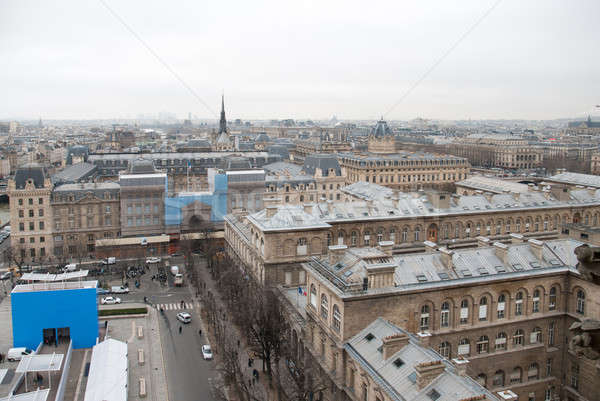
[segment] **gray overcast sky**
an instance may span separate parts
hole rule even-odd
[[[243,118],[328,118],[335,114],[340,119],[372,119],[386,112],[419,77],[494,3],[490,0],[454,1],[261,1],[227,1],[105,0],[210,106],[218,113],[221,90],[225,91],[228,116]],[[407,119],[417,117],[450,119],[509,118],[540,119],[587,115],[600,100],[600,23],[600,1],[504,0],[413,92],[388,115],[387,119]],[[60,1],[4,0],[0,1],[0,118],[90,118],[133,117],[138,113],[175,112],[180,118],[190,112],[201,118],[215,117],[197,100],[108,12],[99,0],[64,0]]]

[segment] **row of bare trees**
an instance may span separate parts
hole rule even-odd
[[[311,358],[309,353],[299,352],[297,344],[293,343],[288,316],[277,291],[257,283],[250,274],[246,273],[235,261],[224,255],[215,256],[216,250],[206,249],[205,256],[208,260],[207,267],[215,284],[216,294],[209,290],[200,282],[198,287],[205,309],[207,322],[214,332],[216,340],[214,347],[220,361],[224,385],[233,390],[243,399],[249,401],[265,399],[265,390],[281,399],[293,401],[305,401],[318,399],[318,394],[326,389],[327,385],[318,363]],[[255,385],[244,376],[244,363],[246,356],[238,354],[243,347],[239,344],[245,344],[250,356],[262,360],[262,370],[266,376],[267,387]]]

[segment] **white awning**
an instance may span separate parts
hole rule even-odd
[[[39,390],[34,391],[10,396],[0,399],[0,401],[46,401],[49,395],[50,389],[45,389],[41,390],[37,389]]]
[[[54,354],[39,354],[22,356],[21,360],[16,369],[16,373],[37,372],[60,371],[64,354]]]
[[[21,276],[19,280],[30,281],[42,281],[47,282],[62,281],[77,278],[87,277],[88,273],[88,270],[81,270],[79,271],[69,272],[57,274],[43,273],[26,273]]]
[[[127,344],[117,340],[109,338],[93,347],[93,351],[90,366],[89,375],[86,388],[84,401],[127,401],[128,368],[127,351]]]

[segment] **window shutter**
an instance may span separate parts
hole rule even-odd
[[[532,332],[530,335],[530,343],[536,343],[537,341],[537,334],[536,332]]]

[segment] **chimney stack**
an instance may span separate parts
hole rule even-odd
[[[276,206],[267,206],[266,209],[266,217],[269,218],[273,217],[277,212],[278,211],[278,207]]]
[[[405,346],[409,344],[409,338],[408,334],[402,333],[397,334],[385,337],[382,339],[382,343],[383,359],[386,360],[403,348]]]
[[[433,242],[429,241],[425,241],[424,243],[426,252],[435,252],[437,249],[437,244]]]
[[[496,256],[505,263],[507,263],[508,259],[508,247],[507,245],[500,242],[494,242],[493,244]]]
[[[478,247],[485,247],[489,246],[490,242],[490,239],[486,237],[482,236],[479,236],[476,238],[477,240]]]
[[[457,374],[461,376],[468,376],[467,371],[470,361],[461,357],[456,358],[452,359],[452,361],[456,369]]]
[[[313,204],[304,204],[303,206],[304,212],[308,214],[312,214],[313,206]]]
[[[378,244],[378,248],[388,256],[392,256],[392,254],[394,243],[393,241],[380,241]]]
[[[545,242],[534,239],[529,239],[528,243],[529,243],[531,251],[535,255],[538,260],[543,261],[543,251],[544,243]]]
[[[526,242],[526,240],[523,235],[516,233],[510,233],[511,241],[512,244],[518,244]]]
[[[452,256],[454,252],[445,247],[439,249],[442,261],[445,267],[449,270],[453,270],[453,261]]]
[[[328,260],[330,265],[332,266],[339,262],[342,258],[348,246],[344,245],[333,245],[328,247]]]
[[[425,362],[419,364],[415,366],[416,376],[416,384],[418,389],[420,390],[426,387],[441,374],[445,371],[445,366],[440,359],[435,361]]]
[[[332,200],[327,200],[327,209],[329,214],[332,214],[334,211],[334,205]]]

